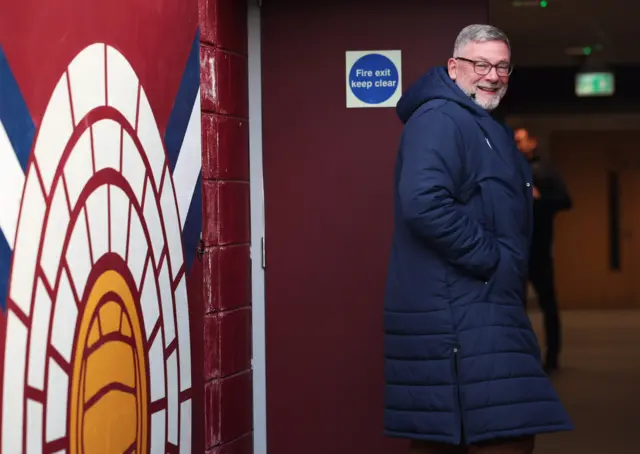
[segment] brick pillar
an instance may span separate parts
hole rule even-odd
[[[245,0],[199,0],[202,127],[203,141],[203,239],[205,252],[203,256],[204,328],[204,378],[205,382],[204,403],[204,439],[206,452],[212,454],[251,454],[253,449],[252,426],[251,314],[249,241],[250,236],[248,120],[247,53],[247,6]]]

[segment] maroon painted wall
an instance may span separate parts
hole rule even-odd
[[[251,312],[249,244],[250,240],[248,140],[247,37],[247,5],[245,0],[199,0],[201,39],[201,86],[203,165],[203,238],[202,271],[204,307],[204,338],[205,418],[203,422],[205,447],[210,454],[249,454],[253,452],[252,433]]]
[[[263,8],[263,140],[267,244],[266,293],[267,412],[268,452],[275,454],[345,454],[349,453],[388,454],[404,451],[404,444],[383,438],[382,308],[386,267],[392,226],[392,173],[401,126],[393,109],[345,109],[345,50],[402,50],[404,89],[431,65],[444,64],[451,53],[456,35],[465,24],[488,21],[487,1],[469,0],[452,2],[399,0],[392,2],[369,0],[310,2],[287,0],[265,0]]]

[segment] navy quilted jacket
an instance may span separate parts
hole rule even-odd
[[[397,112],[404,125],[395,172],[395,222],[385,298],[385,433],[390,436],[430,440],[454,444],[468,444],[489,439],[527,435],[573,429],[571,423],[553,387],[541,367],[540,349],[523,305],[532,227],[531,169],[514,144],[512,132],[466,96],[448,76],[445,68],[437,68],[427,73],[407,91],[397,105]]]

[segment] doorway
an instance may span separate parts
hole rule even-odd
[[[551,159],[564,178],[575,204],[572,210],[557,216],[554,249],[558,298],[563,309],[640,309],[640,148],[635,131],[568,131],[553,133],[550,138]]]
[[[383,437],[384,378],[382,317],[385,279],[393,222],[393,172],[401,127],[394,108],[347,108],[345,79],[346,51],[401,50],[402,85],[405,89],[432,66],[447,64],[458,32],[469,23],[487,23],[488,4],[474,0],[444,3],[433,0],[418,2],[403,0],[394,3],[368,0],[314,3],[285,0],[265,0],[261,10],[262,80],[262,157],[264,165],[265,237],[265,343],[267,452],[271,453],[342,454],[350,453],[389,454],[406,452],[407,441]]]

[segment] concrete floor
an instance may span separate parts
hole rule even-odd
[[[589,312],[579,312],[563,313],[564,345],[561,361],[561,369],[552,379],[575,425],[575,432],[544,435],[538,439],[536,454],[640,454],[640,441],[634,431],[640,430],[640,311],[626,312],[613,311]],[[531,319],[542,346],[544,342],[540,313],[531,313]]]

